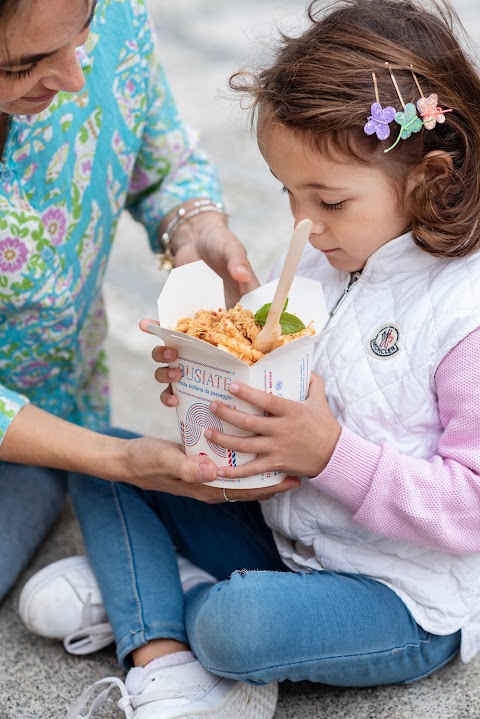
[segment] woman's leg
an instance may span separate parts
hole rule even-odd
[[[220,676],[260,684],[287,679],[294,681],[306,680],[338,686],[370,686],[411,681],[424,677],[451,660],[459,649],[460,633],[442,637],[429,634],[418,626],[403,603],[392,590],[380,583],[362,576],[321,571],[309,573],[235,572],[230,579],[210,587],[206,585],[194,588],[186,594],[186,625],[188,638],[193,652],[207,669]]]
[[[242,503],[209,505],[187,498],[143,491],[129,485],[111,483],[80,475],[72,475],[70,482],[70,491],[82,529],[90,560],[100,586],[106,610],[114,631],[120,663],[127,667],[131,662],[130,653],[156,639],[168,639],[187,645],[184,623],[184,597],[177,566],[176,551],[221,580],[238,568],[283,570],[284,566],[277,553],[270,530],[265,526],[258,503]]]
[[[61,471],[2,462],[0,466],[0,541],[2,548],[0,555],[0,600],[4,598],[52,524],[58,515],[66,497],[66,474]]]

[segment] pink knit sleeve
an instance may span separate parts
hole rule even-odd
[[[350,508],[357,523],[378,534],[457,553],[480,551],[480,327],[470,334],[448,353],[439,366],[435,377],[440,417],[444,431],[439,442],[436,455],[424,460],[411,458],[401,454],[390,444],[375,445],[344,428],[328,466],[320,475],[310,480],[318,489],[337,499]]]

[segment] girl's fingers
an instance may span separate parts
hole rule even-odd
[[[160,346],[156,346],[152,351],[152,357],[156,362],[161,363],[167,364],[176,360],[178,356],[176,350],[170,347]]]
[[[272,469],[272,462],[269,463],[265,458],[256,458],[248,462],[236,467],[220,467],[217,472],[218,478],[235,479],[245,478],[260,474],[271,473],[277,470]]]
[[[284,414],[287,406],[297,404],[284,398],[278,398],[261,390],[255,389],[245,384],[235,383],[229,384],[229,391],[233,396],[237,397],[269,414],[278,416]]]
[[[169,384],[172,382],[176,382],[180,380],[182,375],[180,369],[178,368],[161,367],[157,368],[154,374],[156,381],[162,384]]]
[[[209,405],[210,411],[218,418],[233,425],[238,428],[253,434],[266,434],[270,426],[270,420],[262,415],[255,415],[230,407],[224,403],[214,402]]]
[[[157,320],[149,319],[145,319],[147,318],[140,320],[139,325],[140,328],[143,332],[151,334],[150,330],[148,329],[148,325],[152,324],[155,325],[159,326],[159,322]]]
[[[205,438],[214,444],[221,447],[234,450],[238,452],[249,454],[258,454],[265,450],[265,440],[262,436],[256,435],[248,437],[241,437],[237,435],[232,435],[221,433],[209,429],[205,431]]]
[[[171,385],[161,393],[160,397],[162,404],[168,407],[176,407],[178,404],[178,399],[173,395]]]

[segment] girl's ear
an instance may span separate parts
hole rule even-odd
[[[453,172],[453,161],[452,156],[447,152],[442,150],[430,151],[425,155],[417,166],[411,172],[408,179],[408,189],[412,191],[422,184],[430,187],[433,193],[435,189],[439,190],[448,184]]]

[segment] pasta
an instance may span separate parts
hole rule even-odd
[[[237,357],[249,365],[261,359],[264,355],[253,347],[253,343],[259,332],[261,327],[255,323],[253,312],[238,305],[229,310],[220,309],[216,311],[200,310],[191,318],[183,318],[178,320],[175,330],[203,340]],[[301,337],[316,335],[312,322],[307,327],[293,334],[281,335],[275,348],[279,347]]]

